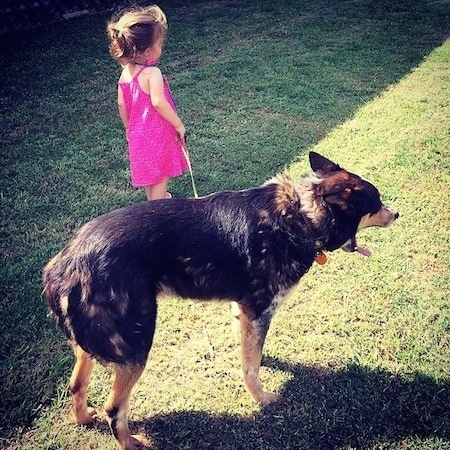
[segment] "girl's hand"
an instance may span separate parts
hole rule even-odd
[[[185,127],[182,122],[179,126],[175,127],[176,130],[178,134],[180,140],[183,141],[185,140],[186,131]]]

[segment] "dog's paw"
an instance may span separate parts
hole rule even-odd
[[[82,413],[75,414],[75,419],[78,425],[89,425],[93,423],[98,417],[98,413],[96,409],[91,407],[89,407],[81,414]]]
[[[276,402],[280,400],[280,395],[275,393],[269,392],[263,392],[257,402],[263,405],[268,405]]]
[[[143,436],[139,435],[131,435],[128,443],[125,447],[125,450],[144,450],[149,448],[149,443],[147,439]]]

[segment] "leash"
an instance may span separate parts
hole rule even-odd
[[[192,166],[191,165],[187,143],[186,139],[182,139],[184,140],[180,140],[183,153],[187,162],[190,174],[191,180],[194,196],[196,198],[198,198],[198,194],[197,191],[193,174]]]

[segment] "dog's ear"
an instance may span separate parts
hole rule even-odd
[[[339,190],[335,190],[322,194],[322,197],[325,202],[331,205],[336,205],[342,210],[347,210],[348,201],[352,192],[352,189],[348,187]]]
[[[337,165],[337,164],[315,152],[309,151],[309,157],[310,165],[313,171],[331,172],[335,172],[343,169]]]
[[[331,205],[339,206],[342,211],[348,209],[349,200],[352,192],[361,190],[362,188],[358,180],[355,180],[350,177],[344,177],[337,175],[329,179],[326,179],[320,184],[319,193],[325,202]]]

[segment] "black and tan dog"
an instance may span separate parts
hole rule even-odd
[[[341,248],[348,251],[368,252],[356,245],[356,231],[371,226],[386,227],[398,217],[398,213],[381,202],[377,189],[371,184],[316,153],[310,152],[310,161],[313,172],[294,184],[289,177],[280,176],[257,188],[234,192],[220,192],[198,199],[174,199],[139,203],[101,216],[84,225],[61,252],[50,261],[44,270],[43,279],[46,298],[58,323],[72,344],[76,355],[76,362],[70,381],[75,419],[81,424],[91,423],[96,411],[87,407],[87,388],[94,361],[110,364],[115,372],[115,379],[105,407],[111,429],[122,448],[129,450],[141,448],[141,442],[130,435],[127,420],[127,411],[130,394],[145,366],[155,330],[157,295],[162,292],[168,292],[183,298],[232,301],[234,320],[239,330],[244,385],[256,402],[267,404],[277,400],[277,395],[263,390],[259,376],[263,345],[271,318],[287,293],[318,259],[324,258],[323,252]]]

